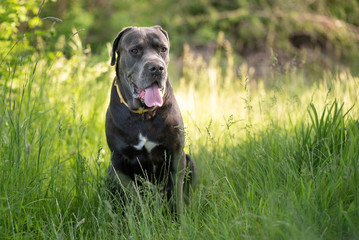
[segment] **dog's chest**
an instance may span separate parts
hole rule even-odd
[[[152,150],[159,145],[159,143],[152,141],[149,140],[148,137],[142,135],[142,133],[139,133],[138,138],[138,143],[132,146],[134,148],[138,150],[142,150],[144,149],[149,153],[151,153]]]
[[[150,176],[157,176],[160,172],[156,171],[159,169],[162,169],[162,165],[165,161],[164,156],[165,149],[161,140],[161,138],[156,138],[159,136],[147,135],[143,134],[145,133],[139,132],[137,137],[133,138],[131,142],[128,146],[128,148],[124,149],[123,153],[127,156],[129,161],[127,162],[132,167],[130,167],[133,173],[142,175],[145,171]]]

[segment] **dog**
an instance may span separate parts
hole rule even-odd
[[[162,183],[164,187],[163,191],[171,206],[171,210],[180,214],[182,213],[184,197],[188,197],[189,189],[194,189],[196,184],[198,175],[193,159],[183,151],[185,140],[182,116],[167,75],[167,69],[169,61],[169,50],[170,46],[168,33],[159,26],[151,27],[127,27],[121,30],[113,42],[111,53],[111,66],[115,65],[116,75],[112,85],[110,103],[106,115],[105,129],[107,142],[112,154],[108,172],[108,179],[113,186],[112,191],[119,193],[118,196],[122,197],[123,189],[132,183],[139,184],[138,177],[146,179],[155,184]]]

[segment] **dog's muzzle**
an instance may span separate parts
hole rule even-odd
[[[132,83],[133,93],[134,98],[140,99],[140,101],[148,107],[161,107],[163,104],[163,97],[165,92],[165,88],[158,85],[155,81],[151,86],[148,87],[143,90],[139,89],[134,83]]]

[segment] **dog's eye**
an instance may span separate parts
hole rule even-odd
[[[162,47],[161,50],[162,53],[164,53],[168,50],[167,49],[166,47]]]
[[[132,49],[129,51],[133,54],[136,54],[140,51],[137,49]]]

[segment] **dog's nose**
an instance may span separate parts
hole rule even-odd
[[[155,74],[162,74],[164,71],[164,67],[158,64],[149,64],[148,69],[150,73]]]

